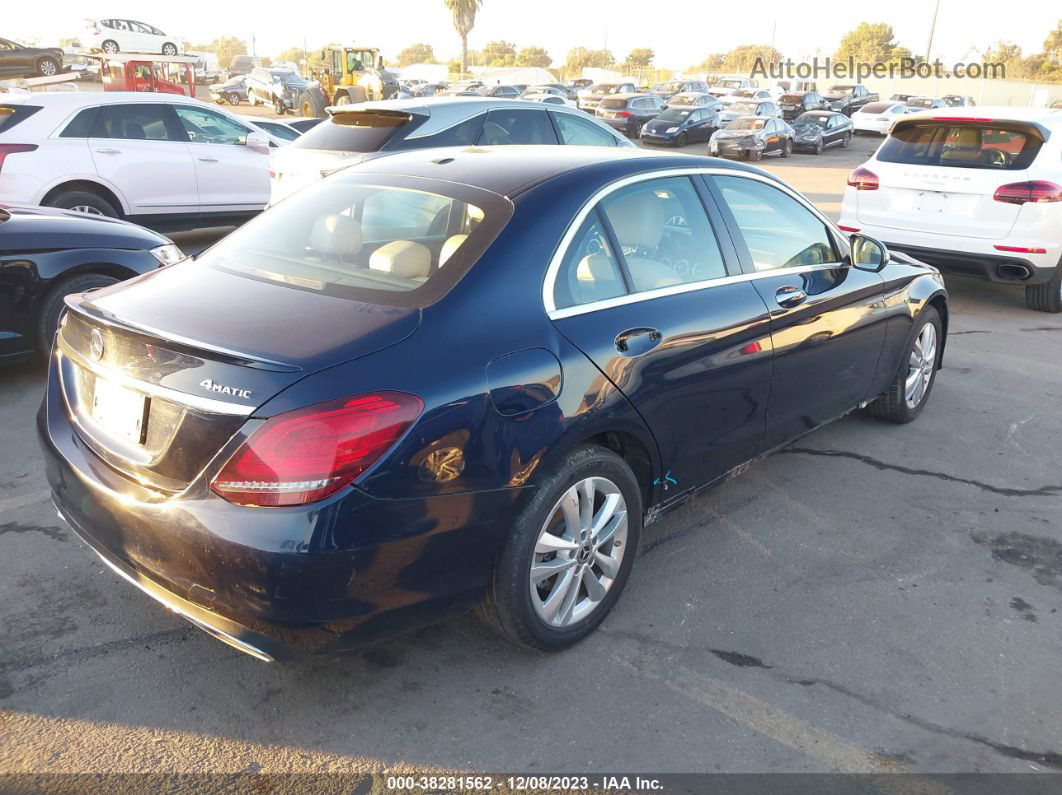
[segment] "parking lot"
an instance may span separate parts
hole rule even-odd
[[[855,414],[807,437],[652,526],[623,598],[598,632],[569,652],[551,656],[523,654],[502,643],[467,616],[342,658],[265,665],[222,645],[142,595],[104,567],[58,519],[50,503],[33,426],[45,379],[41,365],[0,369],[0,760],[2,772],[354,772],[412,770],[724,772],[910,771],[1023,772],[1062,770],[1062,657],[1058,653],[1062,616],[1062,416],[1062,318],[1026,310],[1021,292],[949,277],[953,315],[943,369],[925,413],[912,425],[891,427]],[[763,162],[836,219],[846,174],[872,151],[880,139],[856,138],[849,149]],[[216,233],[179,235],[186,251],[208,245]]]

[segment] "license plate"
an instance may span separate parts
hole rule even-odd
[[[143,441],[146,424],[147,404],[145,396],[114,383],[98,377],[94,388],[91,415],[94,421],[106,431],[139,445]]]
[[[797,106],[793,105],[782,104],[781,107],[784,110],[795,110]]]

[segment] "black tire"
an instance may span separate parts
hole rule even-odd
[[[841,148],[847,148],[850,142],[852,133],[846,132],[843,136],[841,140],[841,145],[840,143]]]
[[[905,348],[896,375],[886,390],[885,394],[867,406],[867,412],[875,418],[897,424],[909,423],[918,417],[928,401],[933,387],[940,360],[940,353],[943,343],[941,318],[937,310],[931,306],[927,306],[917,318],[908,344]],[[937,344],[935,362],[925,390],[917,404],[913,407],[908,405],[905,395],[905,386],[909,373],[911,357],[923,328],[930,323],[935,327]]]
[[[49,356],[58,325],[59,319],[65,306],[64,301],[66,296],[104,287],[118,283],[119,279],[99,273],[82,273],[61,281],[46,296],[41,305],[38,321],[38,349],[44,358]]]
[[[1062,312],[1062,265],[1060,265],[1052,278],[1047,282],[1041,284],[1025,286],[1026,303],[1029,308],[1034,310],[1051,313],[1057,313]]]
[[[679,148],[684,148],[688,143],[688,135],[684,132],[679,134],[676,138],[676,146]]]
[[[560,651],[578,642],[595,630],[608,614],[623,591],[638,551],[642,514],[641,491],[634,475],[624,460],[611,451],[588,443],[568,453],[539,485],[534,495],[517,517],[511,535],[498,560],[485,597],[477,607],[477,614],[484,623],[506,640],[527,648],[543,651]],[[626,546],[616,578],[599,604],[582,620],[564,627],[549,626],[538,614],[533,606],[529,586],[530,569],[540,532],[564,493],[579,481],[591,476],[607,478],[619,488],[627,507],[627,529]]]
[[[747,153],[748,160],[755,162],[761,160],[763,155],[762,150],[756,149],[748,150]]]
[[[780,153],[780,157],[784,159],[788,158],[792,155],[793,149],[793,143],[792,139],[787,138],[783,148]]]
[[[172,43],[168,42],[163,44],[162,51],[162,55],[169,56],[177,56],[177,47]]]
[[[116,41],[112,40],[107,40],[102,43],[101,49],[102,47],[103,52],[110,54],[115,54],[119,52],[119,47]]]
[[[281,99],[275,99],[273,105],[274,113],[278,116],[282,116],[286,113],[286,109]]]
[[[819,155],[823,154],[824,148],[824,144],[822,139],[820,138],[817,142],[814,150],[814,154]]]
[[[234,106],[239,105],[241,100],[238,94],[234,93],[229,93],[226,98],[229,105]]]
[[[53,76],[59,73],[59,64],[55,59],[48,57],[43,57],[37,60],[36,67],[37,74],[41,76]]]
[[[72,210],[83,207],[92,209],[85,211],[93,215],[100,215],[112,218],[121,218],[120,212],[108,201],[98,194],[83,190],[69,190],[58,193],[44,203],[48,206],[60,209]]]

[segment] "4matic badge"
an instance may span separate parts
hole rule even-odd
[[[247,399],[251,397],[251,390],[238,388],[239,387],[228,386],[213,382],[210,378],[200,382],[200,386],[206,390],[226,395]]]

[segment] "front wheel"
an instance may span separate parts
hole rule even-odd
[[[762,158],[762,151],[758,149],[751,149],[753,150],[748,150],[747,155],[748,160],[753,161],[760,161]]]
[[[102,50],[106,53],[111,54],[115,54],[119,52],[119,48],[117,43],[112,40],[108,40],[102,43]]]
[[[237,106],[240,102],[240,98],[238,94],[234,93],[230,93],[227,97],[228,103],[232,106]]]
[[[286,110],[284,103],[278,99],[274,101],[274,113],[278,116],[282,116],[285,114]]]
[[[57,74],[59,70],[58,62],[51,58],[45,57],[38,60],[37,65],[37,71],[39,75],[47,77],[53,76]]]
[[[517,517],[512,534],[502,552],[478,614],[498,634],[516,644],[543,651],[560,651],[586,637],[599,625],[618,600],[633,566],[640,538],[642,508],[639,484],[626,462],[612,451],[593,445],[584,445],[569,453],[543,482]]]
[[[1051,313],[1057,313],[1062,312],[1062,265],[1056,271],[1052,279],[1045,283],[1026,286],[1025,291],[1026,303],[1029,308],[1039,311]]]
[[[684,132],[678,135],[675,143],[678,148],[683,148],[688,144],[688,139],[687,134]]]
[[[898,373],[883,395],[866,408],[872,416],[892,423],[903,424],[913,421],[920,414],[928,400],[939,364],[941,347],[943,343],[941,317],[933,306],[927,306],[917,320],[912,340],[900,365]]]
[[[788,158],[792,155],[793,149],[793,143],[792,139],[787,139],[780,154],[782,158]]]
[[[824,144],[821,138],[817,142],[814,150],[814,154],[819,155],[823,154],[824,148]]]
[[[176,46],[172,43],[165,43],[162,48],[162,54],[166,56],[177,56],[177,50]]]
[[[843,136],[841,140],[841,148],[847,148],[850,142],[851,138],[851,133],[846,132]]]

